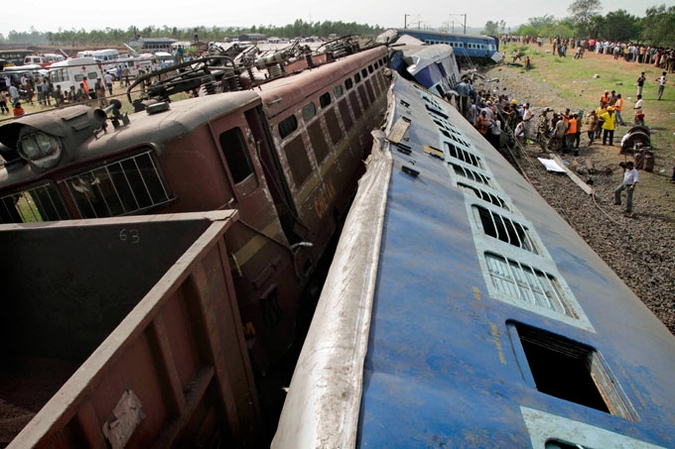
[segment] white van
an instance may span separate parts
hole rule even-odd
[[[39,65],[44,68],[49,67],[52,63],[65,60],[64,56],[56,54],[35,54],[33,55],[29,55],[24,58],[24,65]]]
[[[103,50],[98,50],[92,51],[91,57],[100,61],[104,64],[110,63],[116,61],[120,56],[118,50],[114,49],[105,49]]]
[[[49,68],[49,76],[55,88],[59,84],[63,92],[67,92],[72,85],[77,89],[85,76],[87,77],[89,92],[93,92],[96,81],[99,77],[103,83],[104,77],[104,73],[100,62],[93,58],[82,57],[78,58],[67,59],[63,61],[53,63]]]

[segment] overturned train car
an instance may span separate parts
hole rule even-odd
[[[283,356],[294,340],[297,310],[301,295],[349,203],[364,168],[363,160],[372,146],[371,130],[381,121],[389,80],[382,75],[388,53],[382,45],[349,54],[322,65],[315,60],[300,61],[286,73],[280,70],[253,90],[234,91],[175,102],[150,102],[143,111],[125,117],[115,108],[96,110],[80,105],[22,118],[0,127],[0,153],[7,162],[0,172],[0,219],[1,223],[46,222],[76,219],[112,219],[131,215],[184,213],[196,211],[237,210],[238,218],[224,233],[227,263],[254,373],[264,373]],[[51,253],[54,262],[58,262],[59,254]],[[139,236],[126,235],[132,241]]]
[[[675,422],[675,337],[557,213],[536,192],[453,108],[430,92],[396,76],[384,130],[379,133],[347,221],[289,389],[272,447],[277,448],[350,447],[433,447],[642,448],[672,447]]]

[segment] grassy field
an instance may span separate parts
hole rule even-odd
[[[642,71],[647,79],[643,91],[645,122],[652,131],[652,143],[662,164],[672,167],[675,160],[675,74],[667,74],[668,81],[661,101],[657,101],[658,79],[663,70],[652,65],[640,64],[619,59],[615,60],[609,55],[598,55],[587,51],[583,59],[574,60],[574,49],[568,50],[568,56],[563,58],[544,52],[552,49],[548,44],[543,47],[509,44],[502,49],[507,61],[512,60],[508,57],[517,49],[531,58],[532,68],[529,72],[522,70],[522,75],[545,83],[560,96],[587,110],[597,107],[599,98],[606,89],[616,90],[626,101],[622,118],[628,123],[633,123],[633,107],[636,100],[637,86],[636,80]]]
[[[550,89],[551,97],[557,96],[563,99],[572,110],[581,109],[587,112],[597,107],[601,95],[606,89],[615,90],[626,100],[623,115],[624,121],[630,125],[633,121],[637,89],[636,81],[641,72],[645,72],[646,82],[643,91],[645,123],[651,130],[650,138],[654,156],[654,172],[640,171],[639,199],[650,213],[665,217],[671,223],[675,223],[675,183],[668,182],[675,166],[675,74],[668,74],[666,87],[661,100],[657,100],[658,78],[664,70],[650,65],[627,62],[623,59],[614,60],[611,55],[599,55],[587,52],[583,59],[575,60],[573,50],[568,51],[568,57],[562,58],[544,52],[552,47],[546,44],[543,48],[510,44],[501,49],[507,61],[511,61],[510,56],[516,48],[531,58],[531,71],[502,65],[497,70],[518,70],[518,81],[524,92],[528,92],[528,83],[546,86],[544,93]],[[615,147],[603,146],[598,142],[582,151],[582,155],[591,158],[598,167],[617,167],[618,163],[631,156],[619,153],[620,140],[630,127],[618,127],[615,136]],[[548,99],[542,97],[543,104]],[[545,104],[538,106],[555,106]]]

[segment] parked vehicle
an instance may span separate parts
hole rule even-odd
[[[87,77],[90,94],[94,91],[95,81],[98,79],[104,79],[104,73],[100,62],[92,58],[81,57],[79,58],[73,58],[58,62],[52,64],[49,69],[49,76],[54,86],[60,85],[63,92],[67,92],[72,85],[76,90],[85,77]]]
[[[9,77],[11,83],[18,87],[21,87],[21,81],[22,77],[30,77],[34,80],[36,80],[43,76],[48,76],[48,71],[42,68],[38,65],[31,65],[27,66],[15,66],[5,67],[4,71],[0,72],[0,91],[6,91],[6,85],[3,78]]]
[[[52,63],[62,61],[66,59],[63,55],[57,54],[33,54],[25,57],[23,63],[25,65],[38,65],[43,68],[48,68]]]
[[[104,72],[111,74],[115,80],[119,80],[117,67],[127,67],[131,79],[137,77],[140,71],[147,73],[151,72],[152,66],[150,59],[142,59],[139,57],[133,57],[129,56],[127,57],[119,57],[115,63],[116,64],[108,65]]]

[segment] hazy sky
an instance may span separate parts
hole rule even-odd
[[[516,28],[530,18],[550,15],[558,19],[569,15],[567,9],[573,0],[475,0],[463,1],[419,0],[410,2],[397,0],[286,0],[282,1],[256,0],[215,1],[211,0],[163,0],[113,0],[96,3],[70,0],[23,0],[4,10],[0,17],[0,31],[5,37],[10,30],[30,31],[31,27],[40,32],[67,30],[118,28],[126,30],[131,26],[142,28],[152,25],[158,27],[231,26],[248,27],[252,25],[269,25],[282,26],[300,19],[311,22],[334,21],[365,23],[387,27],[403,27],[404,21],[425,27],[445,27],[456,32],[461,31],[465,14],[467,27],[482,28],[488,20],[497,21],[504,20],[507,27]],[[675,6],[675,0],[602,0],[603,14],[621,9],[643,18],[648,7],[661,4]]]

